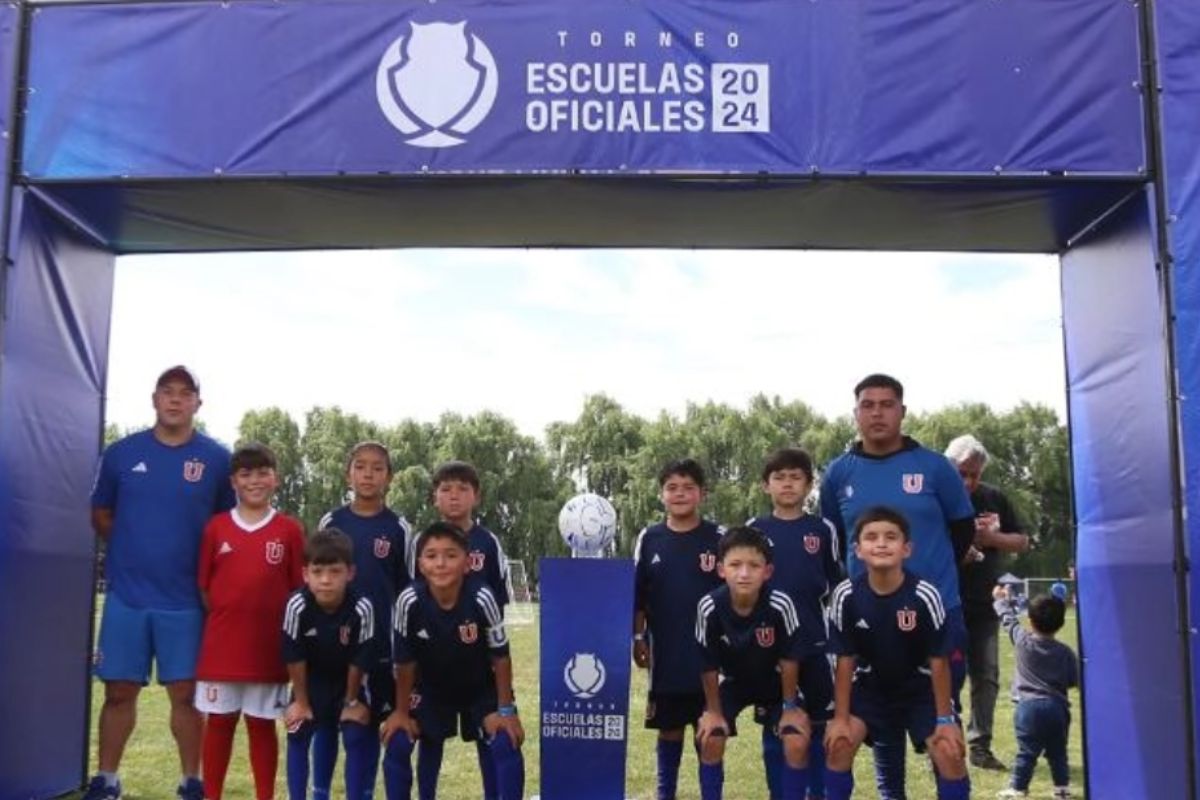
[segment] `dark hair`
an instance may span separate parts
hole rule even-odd
[[[880,373],[873,373],[862,379],[854,388],[854,395],[857,400],[862,391],[868,388],[880,388],[891,389],[895,394],[898,400],[903,402],[904,396],[904,392],[903,385],[896,379],[892,376]]]
[[[466,552],[470,549],[466,535],[456,526],[450,523],[438,521],[429,525],[419,534],[414,552],[415,557],[419,559],[423,551],[429,542],[435,540],[449,540]]]
[[[436,490],[441,483],[449,481],[458,481],[466,483],[474,488],[476,492],[480,492],[480,480],[478,472],[475,467],[466,461],[452,460],[441,464],[435,469],[431,481],[432,490]]]
[[[900,513],[894,509],[886,506],[874,506],[865,510],[856,520],[853,536],[853,542],[858,543],[862,530],[869,524],[875,522],[888,522],[898,527],[902,533],[905,541],[910,541],[911,535],[909,524],[906,518]]]
[[[263,468],[277,469],[276,457],[271,449],[260,443],[250,442],[239,445],[231,456],[230,467],[232,473],[236,473],[242,470],[255,470]]]
[[[762,479],[764,483],[768,482],[772,473],[785,470],[802,470],[810,483],[814,481],[814,471],[811,458],[805,450],[797,447],[786,447],[774,451],[768,458],[764,465],[762,472]]]
[[[349,536],[333,526],[313,533],[306,541],[304,551],[305,565],[330,565],[342,563],[353,567],[353,543]]]
[[[671,461],[664,465],[658,474],[658,484],[660,488],[673,476],[690,478],[703,490],[706,486],[706,476],[703,467],[694,458],[685,458]]]
[[[389,451],[383,443],[373,440],[367,440],[355,444],[351,449],[347,457],[346,466],[347,472],[351,467],[356,457],[365,450],[376,450],[383,456],[388,474],[394,473]]]
[[[1060,599],[1052,595],[1039,595],[1031,600],[1028,607],[1028,613],[1031,625],[1037,632],[1046,635],[1056,634],[1063,626],[1065,617],[1065,603]]]
[[[727,530],[721,538],[718,547],[718,559],[722,562],[728,552],[736,548],[747,548],[756,550],[764,557],[767,564],[771,564],[773,560],[771,544],[766,535],[760,529],[750,526],[738,526]]]

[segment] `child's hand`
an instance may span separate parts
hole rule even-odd
[[[827,723],[824,741],[825,748],[827,753],[832,753],[839,745],[839,741],[848,746],[852,742],[849,720],[835,717]]]
[[[1006,585],[998,584],[992,589],[992,595],[995,600],[1006,600],[1010,599],[1009,589]]]
[[[635,640],[633,644],[633,659],[636,666],[644,669],[649,666],[649,650],[648,643],[643,640]]]
[[[696,739],[702,747],[712,736],[728,736],[728,726],[723,716],[719,713],[705,710],[702,715],[697,725]]]
[[[518,715],[502,716],[498,712],[493,712],[485,717],[483,722],[485,732],[489,737],[493,737],[502,729],[517,748],[522,746],[524,739],[524,731]]]
[[[406,713],[396,710],[391,713],[380,726],[380,737],[384,747],[396,733],[401,732],[405,733],[413,743],[420,737],[420,731],[418,723]]]
[[[357,702],[351,706],[344,705],[339,718],[339,722],[347,722],[367,725],[370,721],[370,713],[366,705],[362,702]]]
[[[309,705],[298,701],[294,701],[285,708],[284,721],[287,732],[294,732],[298,730],[304,722],[313,719],[313,713]]]
[[[935,747],[939,741],[946,741],[951,747],[957,758],[965,758],[966,750],[961,728],[956,724],[938,724],[931,738],[931,742]]]

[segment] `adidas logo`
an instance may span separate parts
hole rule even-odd
[[[222,544],[218,551],[217,555],[227,554],[233,552],[233,547],[226,541],[221,543]]]
[[[655,554],[651,560],[651,564],[661,563],[661,557],[657,554]]]
[[[429,640],[430,636],[425,629],[420,629],[417,633],[417,638],[422,639]]]
[[[869,629],[869,625],[867,623],[865,619],[859,619],[855,627],[862,629]]]
[[[145,462],[140,462],[134,466],[131,471],[135,473],[148,473],[148,468]]]
[[[306,631],[304,635],[306,637],[316,637],[318,634],[317,629],[314,627]]]

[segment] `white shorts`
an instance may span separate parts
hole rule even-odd
[[[265,719],[277,719],[282,717],[288,704],[288,684],[196,681],[195,706],[202,714],[231,714],[239,711],[248,716]]]

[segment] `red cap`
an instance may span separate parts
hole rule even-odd
[[[170,382],[176,381],[181,382],[189,386],[193,392],[199,394],[199,384],[194,375],[188,368],[182,365],[176,365],[165,370],[158,378],[156,384],[156,389],[161,387]]]

